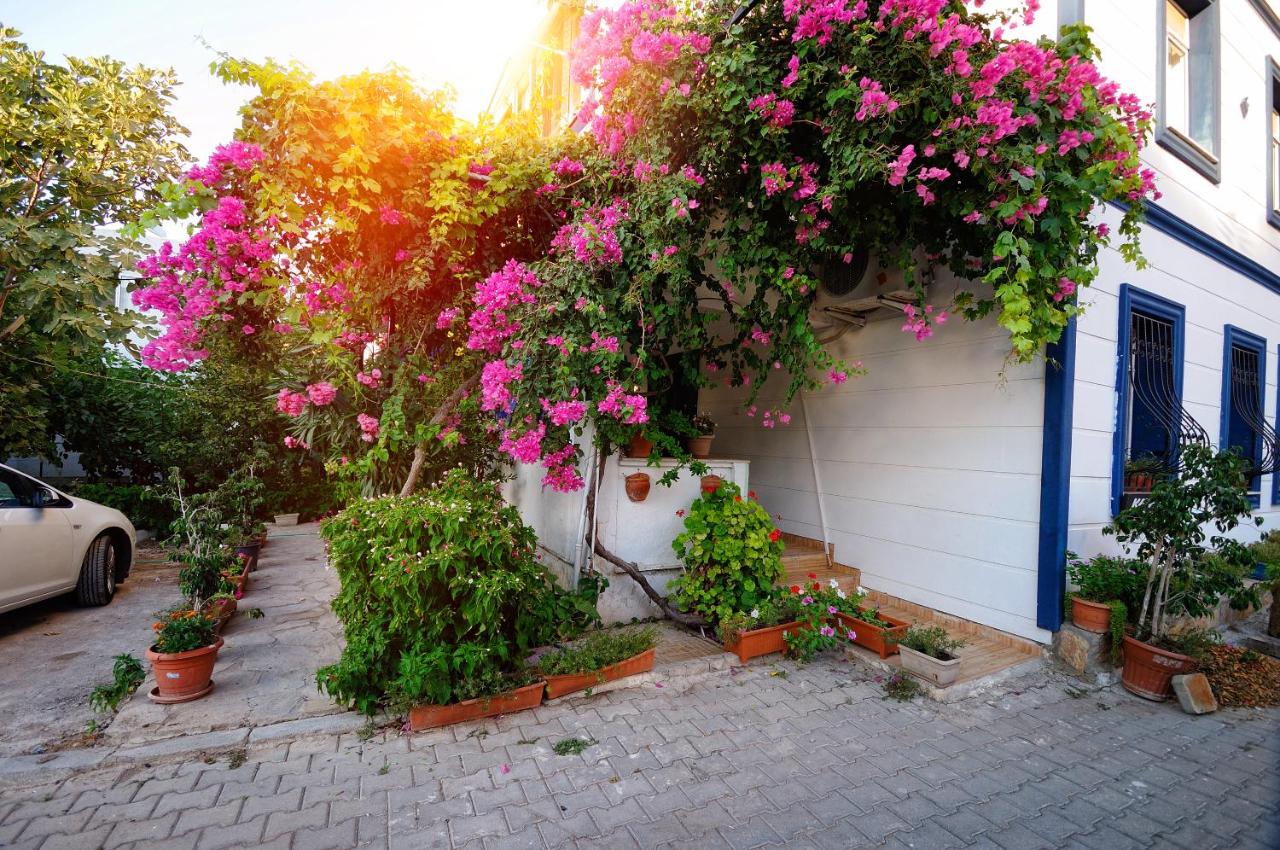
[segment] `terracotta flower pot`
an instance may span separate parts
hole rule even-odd
[[[1124,663],[1122,673],[1122,684],[1128,691],[1148,700],[1163,701],[1172,696],[1172,676],[1188,673],[1194,669],[1195,663],[1190,657],[1164,650],[1126,635],[1124,639]]]
[[[160,653],[153,644],[146,652],[146,658],[151,664],[158,686],[149,694],[153,701],[164,703],[174,703],[194,700],[207,694],[212,688],[211,677],[219,650],[224,644],[220,636],[215,643],[208,646],[180,653]]]
[[[719,487],[723,483],[723,479],[719,475],[709,474],[701,477],[700,482],[701,493],[708,495],[713,494]]]
[[[647,458],[650,454],[652,450],[652,443],[641,434],[637,433],[632,437],[627,450],[627,456],[633,458]]]
[[[577,674],[550,675],[545,677],[547,699],[554,699],[567,694],[583,690],[608,682],[647,672],[653,670],[655,659],[655,649],[651,648],[635,656],[592,672]]]
[[[1154,481],[1154,477],[1151,473],[1143,472],[1126,473],[1124,480],[1124,491],[1132,493],[1149,493],[1153,489]]]
[[[541,704],[545,681],[538,682],[502,694],[443,705],[418,705],[411,708],[409,714],[410,729],[416,731],[533,708]]]
[[[235,554],[245,562],[245,571],[247,572],[256,567],[257,562],[261,546],[256,541],[239,544],[235,549]]]
[[[223,578],[227,579],[233,583],[238,594],[237,598],[246,591],[247,585],[248,573],[243,571],[238,575],[233,575],[224,570],[221,574]]]
[[[703,459],[710,457],[711,446],[715,435],[702,435],[695,437],[691,437],[686,440],[686,444],[688,449],[694,458]]]
[[[794,621],[787,623],[746,631],[739,631],[736,640],[725,646],[725,650],[737,654],[741,662],[745,663],[751,658],[785,651],[786,647],[784,632],[789,632],[801,627],[799,622]]]
[[[909,622],[881,613],[877,617],[891,624],[888,628],[872,624],[842,612],[837,612],[836,617],[843,630],[853,630],[855,634],[854,643],[878,653],[882,659],[899,652],[896,639],[904,635],[910,626]]]
[[[625,487],[628,498],[633,502],[640,502],[644,501],[649,493],[651,484],[649,475],[645,473],[634,473],[625,477]]]
[[[959,673],[960,661],[958,657],[947,659],[938,659],[905,646],[899,646],[903,669],[941,688],[948,687],[954,683]]]
[[[1078,627],[1087,631],[1098,633],[1105,633],[1109,631],[1111,610],[1109,606],[1083,599],[1078,596],[1072,596],[1072,621]]]

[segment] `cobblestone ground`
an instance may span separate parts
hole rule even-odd
[[[675,682],[602,694],[481,723],[410,736],[391,730],[370,735],[315,736],[165,763],[120,765],[41,785],[0,788],[0,846],[47,850],[62,848],[469,848],[752,848],[756,847],[1029,848],[1280,848],[1280,712],[1232,710],[1197,718],[1114,691],[1082,694],[1044,672],[954,705],[888,702],[863,669],[832,658],[803,668],[783,663],[715,674],[682,687]],[[572,738],[596,742],[580,753],[555,755],[554,744]]]

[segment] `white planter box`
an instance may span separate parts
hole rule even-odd
[[[297,526],[300,514],[296,513],[275,515],[274,518],[276,526]]]
[[[940,660],[899,644],[900,655],[903,669],[938,687],[948,687],[954,683],[959,673],[960,659]]]

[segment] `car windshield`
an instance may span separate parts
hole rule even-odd
[[[34,504],[32,497],[35,489],[32,482],[17,474],[6,469],[0,469],[0,508],[30,507]]]

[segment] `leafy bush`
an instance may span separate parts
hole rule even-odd
[[[939,660],[949,660],[954,658],[954,651],[965,645],[965,641],[953,638],[940,626],[923,627],[919,626],[911,626],[897,643],[901,645],[922,653]]]
[[[1128,558],[1097,556],[1086,561],[1074,560],[1068,561],[1067,572],[1072,582],[1078,589],[1075,595],[1087,601],[1103,604],[1116,600],[1123,602],[1131,611],[1140,607],[1146,580],[1146,566],[1143,562]]]
[[[632,657],[655,647],[657,637],[656,630],[651,627],[638,630],[606,630],[593,632],[575,644],[545,654],[538,660],[538,666],[545,675],[580,674],[594,672]]]
[[[171,525],[176,516],[175,510],[168,500],[153,487],[139,484],[82,483],[75,487],[73,495],[116,509],[125,515],[136,528],[152,530],[159,538],[167,537],[171,530]]]
[[[114,712],[117,708],[145,679],[146,671],[141,662],[131,654],[126,653],[115,656],[113,666],[113,680],[111,684],[97,686],[91,693],[89,699],[91,707],[100,712]]]
[[[169,654],[185,652],[212,645],[216,642],[215,621],[197,610],[182,608],[167,612],[160,620],[153,624],[153,628],[156,633],[155,648],[157,652]]]
[[[685,530],[673,540],[672,546],[687,570],[670,584],[681,610],[696,612],[713,621],[718,621],[736,612],[749,611],[770,597],[783,572],[781,561],[783,546],[778,532],[765,509],[752,499],[744,499],[736,485],[724,482],[717,490],[694,501],[684,521]]]
[[[599,583],[587,581],[578,593],[564,592],[534,556],[535,536],[490,483],[476,481],[454,469],[433,489],[406,498],[390,497],[358,502],[324,523],[321,529],[342,588],[332,607],[344,626],[346,642],[341,661],[317,671],[317,685],[340,703],[370,714],[381,704],[446,703],[477,695],[477,682],[495,682],[513,671],[531,647],[571,638],[599,620],[594,607]]]

